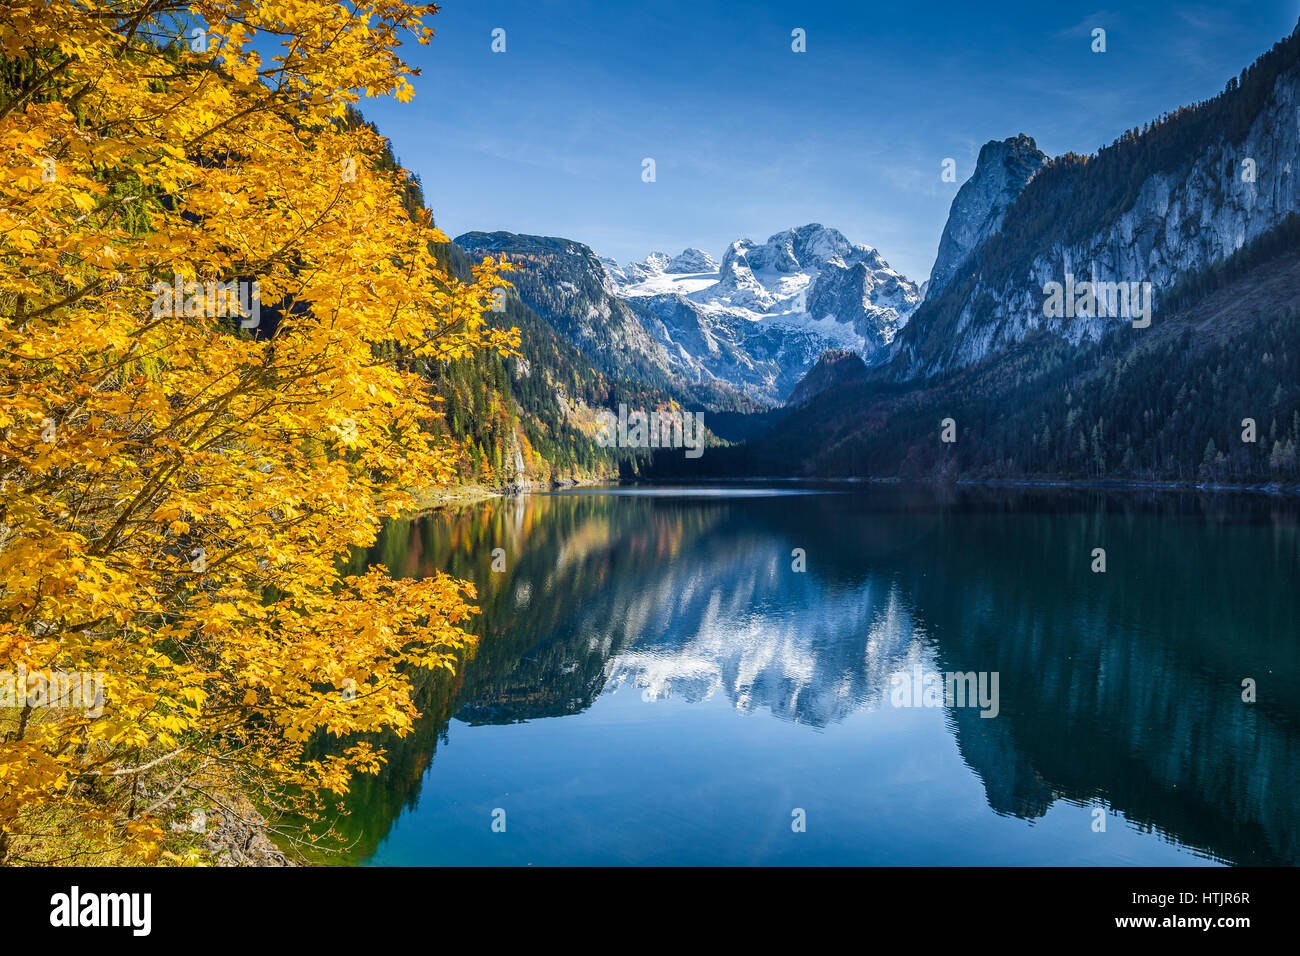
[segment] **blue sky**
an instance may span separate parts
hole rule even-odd
[[[982,3],[716,3],[709,0],[628,2],[447,0],[431,22],[438,34],[426,48],[407,43],[403,54],[423,71],[409,105],[386,99],[363,100],[363,112],[390,138],[403,164],[419,174],[438,223],[451,237],[475,228],[575,238],[622,262],[697,245],[715,256],[742,235],[759,240],[788,227],[814,221],[840,229],[849,239],[875,246],[892,265],[918,281],[928,277],[949,205],[984,142],[1026,132],[1049,154],[1093,151],[1160,112],[1217,94],[1226,81],[1296,25],[1300,1],[1123,4],[1005,3],[992,10]],[[1090,51],[1093,27],[1107,30],[1107,53]],[[943,158],[957,161],[957,184],[940,181]],[[806,30],[807,53],[791,52],[791,30]],[[506,53],[491,52],[492,29],[506,30]],[[656,159],[656,183],[640,178],[645,156]]]

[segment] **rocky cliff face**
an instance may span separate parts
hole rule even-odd
[[[1045,315],[1048,283],[1122,283],[1148,289],[1157,312],[1161,295],[1187,275],[1219,261],[1300,210],[1296,181],[1300,160],[1300,34],[1293,34],[1214,100],[1167,117],[1142,134],[1127,136],[1094,157],[1061,156],[1038,172],[1004,214],[1001,225],[980,242],[942,290],[939,273],[980,230],[965,221],[944,231],[953,254],[941,256],[925,302],[895,341],[890,372],[900,378],[925,377],[973,363],[1041,328],[1074,343],[1098,339],[1105,329],[1132,320],[1127,310],[1097,308],[1070,315]]]
[[[937,295],[946,288],[953,276],[969,255],[999,229],[1006,214],[1032,176],[1048,161],[1048,156],[1038,149],[1034,140],[1023,133],[1002,141],[989,141],[980,151],[974,172],[957,193],[951,205],[948,219],[941,237],[936,260],[926,287],[926,297]]]

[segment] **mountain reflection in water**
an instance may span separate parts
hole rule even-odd
[[[418,674],[423,718],[408,737],[383,739],[390,760],[377,778],[361,778],[349,799],[350,859],[373,862],[1192,863],[1296,863],[1300,773],[1297,505],[1248,496],[840,487],[655,489],[653,494],[578,492],[495,500],[389,525],[375,546],[354,559],[407,577],[446,571],[478,585],[480,646],[454,677]],[[921,671],[998,674],[1000,701],[995,719],[966,706],[906,713],[890,704],[891,675]],[[785,794],[825,803],[793,841]],[[510,836],[490,833],[487,813],[516,804]],[[1107,549],[1107,573],[1090,570],[1095,547]],[[505,550],[506,571],[490,571],[494,548]],[[1246,678],[1256,681],[1257,702],[1241,699]],[[806,572],[793,571],[795,549],[804,549]]]

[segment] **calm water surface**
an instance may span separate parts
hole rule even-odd
[[[383,740],[391,760],[379,777],[360,780],[343,827],[353,842],[349,861],[377,864],[1297,864],[1300,860],[1297,815],[1300,804],[1300,527],[1296,503],[1244,496],[776,486],[578,491],[502,499],[389,526],[373,549],[356,559],[407,577],[446,571],[475,582],[480,594],[479,647],[456,676],[421,676],[419,701],[426,716],[408,738]],[[983,717],[978,706],[907,706],[901,690],[937,671],[998,675],[997,716]],[[1106,549],[1106,573],[1093,573],[1093,548]],[[494,548],[505,549],[506,572],[491,572]],[[1247,678],[1255,681],[1256,702],[1241,699]],[[795,548],[804,550],[806,571],[793,570]]]

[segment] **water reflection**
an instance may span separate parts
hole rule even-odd
[[[1000,715],[986,720],[973,708],[947,708],[947,727],[994,814],[1037,820],[1055,804],[1105,805],[1132,823],[1214,859],[1239,863],[1300,863],[1295,808],[1300,805],[1300,729],[1296,511],[1291,504],[1266,499],[898,489],[790,495],[748,489],[743,496],[675,492],[646,495],[576,493],[494,501],[391,525],[359,563],[382,563],[396,574],[421,576],[442,569],[476,582],[481,597],[480,646],[455,677],[421,676],[423,719],[408,738],[384,740],[391,759],[378,779],[362,779],[349,802],[356,857],[368,857],[404,809],[412,809],[451,718],[479,727],[583,714],[604,694],[633,693],[645,700],[726,701],[731,708],[834,734],[850,716],[889,705],[890,674],[915,668],[1000,674]],[[1107,573],[1089,570],[1096,546],[1107,549]],[[1256,681],[1258,701],[1242,702],[1242,680]],[[505,572],[489,570],[495,548],[505,549]],[[806,572],[792,571],[795,548],[805,551]]]

